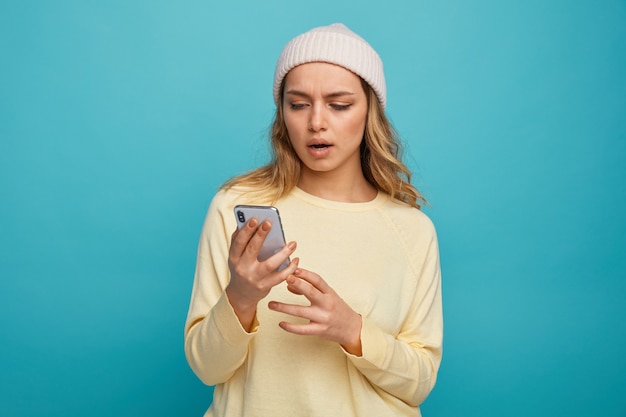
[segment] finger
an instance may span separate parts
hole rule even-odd
[[[294,275],[287,278],[287,289],[291,292],[295,294],[304,296],[308,299],[313,303],[319,300],[323,293],[319,292],[321,291],[315,287],[310,283],[305,280],[298,277]]]
[[[301,335],[324,335],[324,327],[316,323],[299,324],[282,321],[278,325],[284,330],[291,333]]]
[[[326,294],[327,293],[333,292],[332,288],[322,279],[322,277],[317,274],[302,268],[298,268],[294,275],[299,278],[309,283],[318,290],[322,293]]]
[[[251,218],[242,228],[237,230],[232,234],[231,241],[231,253],[238,257],[242,255],[246,248],[251,238],[255,232],[257,228],[258,224],[258,220],[255,218]]]
[[[256,229],[254,233],[247,243],[244,252],[243,256],[252,258],[257,259],[264,241],[269,233],[272,227],[271,223],[268,221],[263,221]]]
[[[294,273],[298,266],[299,258],[294,258],[287,267],[280,271],[277,271],[268,275],[264,279],[266,280],[266,284],[270,287],[272,287],[284,281],[291,275]]]
[[[264,261],[264,263],[269,271],[273,271],[279,268],[283,263],[295,252],[297,245],[295,241],[290,242],[273,255]]]
[[[306,306],[294,304],[290,304],[274,301],[268,302],[268,308],[271,310],[292,316],[302,318],[311,321],[313,321],[315,315],[310,306]]]

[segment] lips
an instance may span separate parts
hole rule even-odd
[[[328,156],[333,145],[323,139],[319,138],[316,138],[307,143],[307,148],[309,149],[309,153],[315,158],[319,158]]]
[[[325,149],[331,146],[333,146],[325,140],[320,138],[315,138],[308,143],[307,146],[314,149]]]

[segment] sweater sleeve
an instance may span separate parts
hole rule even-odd
[[[184,332],[185,352],[189,365],[197,376],[207,385],[213,385],[227,381],[247,359],[248,347],[256,332],[256,325],[250,334],[244,330],[226,296],[225,289],[229,281],[228,254],[230,240],[229,223],[225,217],[228,213],[228,205],[222,202],[223,197],[218,193],[211,204],[203,227],[199,244],[196,268],[190,304]]]
[[[416,272],[418,281],[409,312],[399,333],[395,335],[386,333],[370,319],[364,317],[361,332],[362,356],[347,355],[355,366],[375,387],[412,406],[418,406],[423,402],[434,387],[442,353],[443,326],[441,288],[441,278],[437,240],[433,228],[432,238],[425,254],[419,257],[420,266]]]

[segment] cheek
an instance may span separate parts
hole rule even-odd
[[[294,142],[294,138],[295,140],[298,136],[297,133],[293,127],[289,123],[285,123],[286,130],[288,139],[289,141],[292,145],[293,147]]]
[[[305,141],[307,136],[308,131],[307,124],[297,117],[290,117],[292,118],[285,117],[284,122],[288,137],[290,142],[295,149]]]
[[[352,135],[357,136],[361,138],[364,134],[365,129],[366,125],[366,121],[365,116],[361,117],[356,117],[348,122],[347,122],[345,126],[347,131],[349,131]]]
[[[295,124],[293,119],[288,119],[286,116],[284,119],[284,123],[287,135],[287,139],[294,151],[298,154],[298,143],[301,142],[300,139],[302,136],[296,122]]]
[[[285,114],[284,117],[284,124],[290,128],[292,128],[294,124],[294,117],[291,115]]]

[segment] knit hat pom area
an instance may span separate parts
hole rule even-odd
[[[280,93],[281,84],[289,71],[299,65],[312,62],[326,62],[344,67],[359,76],[369,84],[376,94],[383,108],[386,108],[386,87],[382,62],[378,54],[365,40],[341,23],[336,23],[331,25],[315,28],[292,39],[283,49],[276,66],[274,76],[273,94],[276,105],[280,105],[281,100]]]

